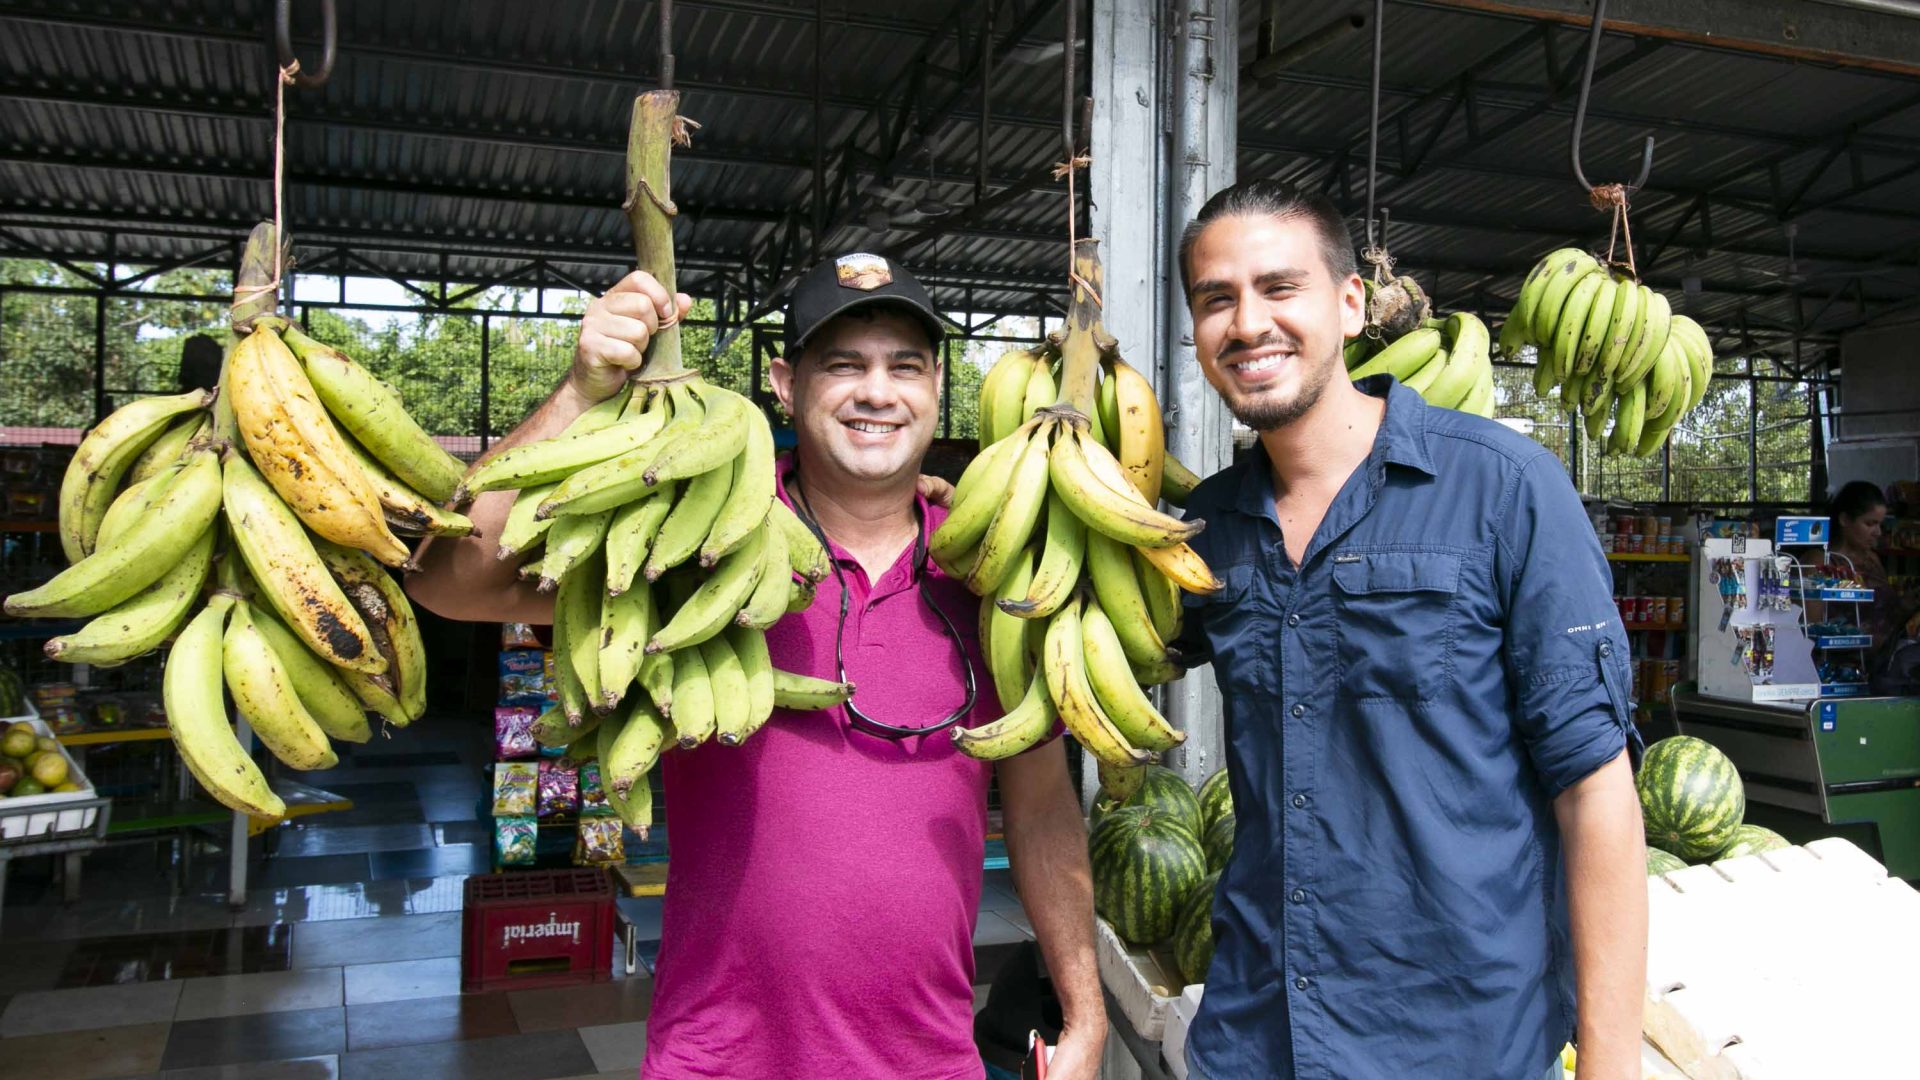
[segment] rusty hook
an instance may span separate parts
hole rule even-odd
[[[1573,123],[1570,155],[1573,173],[1583,189],[1591,191],[1596,187],[1587,178],[1581,162],[1581,142],[1588,105],[1592,79],[1603,29],[1604,15],[1608,0],[1595,0],[1595,7]],[[1653,135],[1645,137],[1639,172],[1636,178],[1624,186],[1627,193],[1636,191],[1645,184],[1650,174],[1655,142]]]
[[[673,16],[671,0],[660,0],[658,12],[659,38],[659,89],[664,90],[672,90],[674,86],[675,70],[675,62],[672,48]]]
[[[335,61],[337,40],[337,17],[335,0],[320,0],[322,24],[322,52],[318,68],[310,70],[298,64],[292,40],[291,19],[292,0],[275,0],[275,39],[280,67],[296,69],[292,79],[294,86],[311,89],[321,86],[329,79]]]

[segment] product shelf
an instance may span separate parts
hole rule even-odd
[[[1666,563],[1683,564],[1691,561],[1691,555],[1683,553],[1655,553],[1609,552],[1604,554],[1607,560],[1614,562],[1633,563]]]

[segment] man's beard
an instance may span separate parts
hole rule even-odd
[[[1239,422],[1257,432],[1271,432],[1285,427],[1308,413],[1320,400],[1332,379],[1335,361],[1318,365],[1305,373],[1299,392],[1289,400],[1270,400],[1265,393],[1257,392],[1253,395],[1225,397],[1229,410]]]

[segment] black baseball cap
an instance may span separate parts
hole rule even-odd
[[[807,272],[794,287],[786,314],[784,352],[790,357],[800,350],[816,331],[837,316],[866,304],[897,304],[921,321],[936,349],[944,338],[943,324],[923,286],[900,263],[882,256],[866,253],[852,253],[825,260]]]

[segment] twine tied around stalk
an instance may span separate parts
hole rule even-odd
[[[1596,210],[1604,212],[1611,209],[1613,215],[1606,261],[1613,265],[1617,241],[1625,247],[1626,263],[1629,273],[1637,279],[1637,269],[1633,247],[1628,209],[1629,188],[1620,182],[1593,187],[1590,191],[1590,202]]]
[[[1077,220],[1074,175],[1078,170],[1091,167],[1091,154],[1081,153],[1054,166],[1053,175],[1056,180],[1064,178],[1067,184],[1068,208],[1069,254],[1068,277],[1071,282],[1085,291],[1097,307],[1104,309],[1104,303],[1097,289],[1080,275],[1075,268],[1074,254],[1077,248]]]
[[[282,283],[284,242],[283,208],[285,88],[294,82],[300,70],[299,60],[295,59],[277,69],[274,123],[273,152],[273,272],[270,281],[259,285],[235,283],[230,309],[236,309],[262,294],[277,293]]]
[[[1384,284],[1392,279],[1395,261],[1383,246],[1369,246],[1361,252],[1361,260],[1372,267],[1373,280],[1377,284]]]

